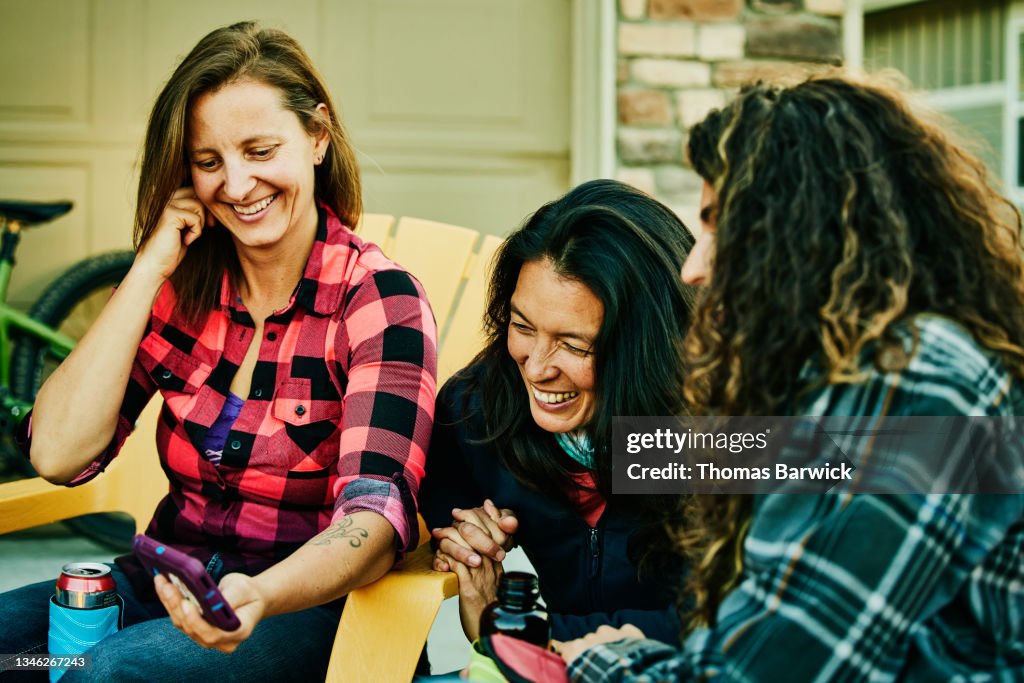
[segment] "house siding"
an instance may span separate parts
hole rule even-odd
[[[841,61],[843,0],[618,0],[616,177],[652,194],[675,209],[694,228],[701,181],[687,161],[685,151],[688,130],[713,109],[723,106],[740,85],[760,79],[797,78]]]

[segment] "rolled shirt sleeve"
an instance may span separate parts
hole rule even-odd
[[[385,517],[396,530],[396,549],[400,555],[417,546],[416,500],[423,473],[433,422],[436,387],[437,328],[421,284],[402,270],[383,270],[369,274],[348,296],[337,334],[336,353],[347,381],[343,397],[342,426],[335,509],[332,522],[359,510],[375,511]]]

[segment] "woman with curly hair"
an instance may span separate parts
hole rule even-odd
[[[981,163],[916,111],[896,88],[882,82],[826,74],[786,88],[760,84],[745,88],[728,107],[712,113],[691,132],[688,154],[705,183],[702,199],[703,232],[683,269],[684,281],[704,286],[688,341],[686,392],[698,413],[716,415],[858,416],[867,428],[904,416],[977,416],[1009,422],[1024,412],[1024,277],[1019,213],[993,188]],[[566,645],[563,652],[575,680],[689,680],[716,676],[723,680],[963,680],[984,673],[990,681],[1024,677],[1024,496],[905,491],[886,495],[855,494],[840,485],[825,495],[695,496],[681,518],[676,543],[693,562],[687,594],[695,600],[682,653],[645,639],[635,630],[604,629]],[[846,453],[856,466],[869,456],[866,447]]]

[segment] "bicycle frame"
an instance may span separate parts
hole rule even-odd
[[[6,412],[19,419],[25,415],[32,403],[13,396],[10,391],[11,373],[11,329],[16,329],[22,333],[34,337],[47,345],[49,352],[59,359],[65,359],[76,344],[75,340],[32,318],[27,314],[7,304],[7,295],[14,265],[13,255],[20,238],[18,228],[8,223],[0,239],[0,387],[3,391],[2,405]]]

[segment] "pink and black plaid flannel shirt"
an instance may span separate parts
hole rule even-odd
[[[436,385],[436,324],[420,283],[347,228],[324,206],[320,206],[318,233],[302,278],[288,306],[265,320],[263,338],[253,342],[254,322],[224,276],[219,308],[211,313],[201,330],[189,330],[174,312],[176,297],[170,284],[164,286],[154,305],[150,325],[137,353],[113,442],[70,486],[82,483],[97,475],[117,453],[151,395],[159,389],[164,401],[156,436],[161,463],[170,480],[170,491],[159,505],[146,533],[209,563],[216,552],[223,572],[238,571],[254,574],[284,558],[334,521],[359,510],[377,511],[394,526],[398,556],[417,544],[416,500],[432,426]],[[231,381],[251,342],[260,346],[249,394],[227,439],[219,468],[199,454],[203,438],[222,410]],[[136,574],[132,556],[117,561],[130,574]]]

